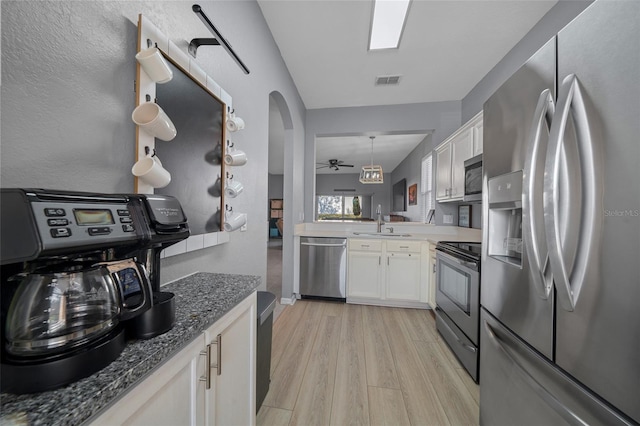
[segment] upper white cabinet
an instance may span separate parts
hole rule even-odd
[[[440,145],[436,149],[437,166],[436,171],[436,200],[441,202],[448,201],[457,201],[462,200],[464,193],[464,161],[483,152],[482,151],[483,114],[482,111],[459,129]]]
[[[482,112],[472,119],[474,123],[473,128],[473,156],[477,155],[482,154],[483,150],[483,116]]]

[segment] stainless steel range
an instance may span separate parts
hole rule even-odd
[[[480,280],[481,244],[468,242],[439,242],[436,247],[436,323],[437,329],[474,381],[478,382],[479,342]]]

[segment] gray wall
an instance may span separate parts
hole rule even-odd
[[[135,129],[130,117],[135,104],[134,84],[138,13],[145,15],[166,35],[183,49],[193,37],[211,37],[210,32],[191,10],[192,3],[181,1],[2,1],[2,82],[1,111],[2,141],[1,178],[3,187],[38,187],[103,192],[133,192],[132,165],[134,161]],[[302,167],[304,147],[305,108],[255,1],[204,1],[199,3],[252,71],[246,76],[221,47],[200,47],[197,61],[206,72],[231,94],[237,113],[247,122],[245,130],[233,134],[234,144],[246,152],[249,160],[246,166],[234,168],[233,173],[245,186],[244,193],[232,201],[234,210],[248,213],[248,231],[231,233],[229,243],[166,259],[162,266],[163,282],[197,271],[254,274],[265,278],[267,234],[264,230],[267,211],[268,106],[270,92],[277,91],[285,98],[291,117],[287,177],[285,193],[293,206],[288,224],[291,228],[302,217]]]
[[[432,130],[432,142],[435,147],[460,126],[460,102],[451,102],[423,103],[413,104],[382,106],[338,108],[308,110],[305,128],[306,132],[305,143],[305,188],[304,211],[307,221],[312,221],[314,209],[315,149],[315,135],[322,136],[351,133],[428,130]]]
[[[428,135],[391,173],[391,178],[392,184],[396,183],[402,179],[406,179],[407,191],[405,195],[406,199],[407,209],[405,212],[397,212],[397,214],[407,217],[414,222],[422,221],[421,212],[421,175],[422,161],[423,157],[433,150],[435,146],[433,145],[431,135]],[[417,184],[418,200],[418,204],[409,206],[408,189],[412,184]]]
[[[462,100],[462,124],[482,110],[485,101],[518,69],[540,48],[589,5],[593,0],[560,0],[504,57]]]
[[[284,175],[268,174],[268,198],[271,199],[276,198],[274,199],[279,199],[283,198],[284,179]]]

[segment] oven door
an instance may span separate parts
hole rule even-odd
[[[479,287],[480,283],[479,262],[470,261],[458,258],[438,250],[436,250],[436,268],[437,278],[436,303],[438,308],[450,318],[476,346],[479,341]]]

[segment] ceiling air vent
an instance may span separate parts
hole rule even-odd
[[[393,75],[391,76],[380,76],[376,77],[375,86],[381,85],[395,85],[399,84],[399,81],[401,77],[400,75]]]

